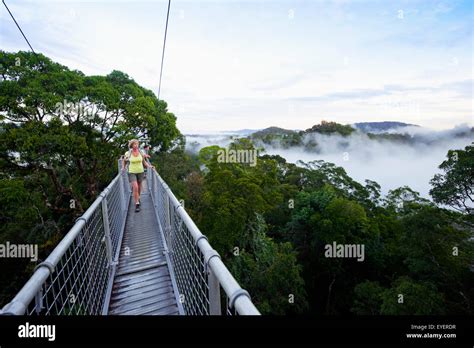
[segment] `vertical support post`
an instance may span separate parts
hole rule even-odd
[[[148,168],[147,171],[147,178],[146,176],[148,190],[151,196],[155,195],[154,194],[154,185],[155,187],[154,174],[153,169]],[[156,207],[156,203],[155,201],[155,205]]]
[[[124,174],[121,173],[119,179],[120,192],[121,206],[121,213],[122,211],[121,217],[125,217],[124,216],[123,214],[126,214],[127,208],[127,201],[125,197],[125,181]]]
[[[156,172],[152,169],[153,187],[153,189],[151,193],[153,196],[155,204],[158,205],[157,196],[156,191],[157,193],[158,187],[158,181],[156,176]]]
[[[165,212],[165,229],[167,237],[167,239],[171,239],[171,223],[170,204],[169,197],[166,191],[163,187],[164,195],[163,193],[164,198]],[[168,248],[172,248],[172,244],[168,244]]]
[[[220,289],[220,285],[218,280],[213,271],[209,268],[208,269],[208,276],[209,298],[209,307],[210,315],[221,315],[221,306]]]
[[[109,220],[108,216],[107,203],[107,199],[105,195],[101,203],[102,205],[102,213],[104,229],[106,249],[106,252],[108,261],[108,265],[111,266],[113,263],[113,255],[111,239],[110,234]]]
[[[41,288],[35,295],[35,310],[37,315],[39,315],[40,314],[42,309],[43,309],[43,288]]]
[[[128,198],[129,194],[129,190],[127,184],[126,176],[125,173],[122,173],[121,165],[122,163],[123,156],[119,159],[118,164],[118,170],[120,177],[120,186],[121,186],[120,190],[122,202],[122,210],[124,211],[124,215],[128,209],[128,205],[127,207],[128,200],[125,198]]]

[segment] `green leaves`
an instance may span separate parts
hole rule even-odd
[[[268,225],[262,215],[275,211],[283,204],[283,192],[287,190],[286,186],[281,187],[278,178],[279,174],[278,161],[266,156],[257,158],[256,166],[239,163],[218,163],[218,151],[222,149],[217,146],[210,146],[202,149],[199,154],[199,160],[205,167],[202,190],[202,205],[195,204],[193,211],[197,224],[208,236],[212,245],[216,248],[239,282],[252,294],[252,298],[261,312],[267,314],[303,313],[307,308],[306,295],[301,275],[302,267],[298,265],[296,255],[290,243],[278,243],[269,237]],[[244,139],[238,139],[228,147],[234,150],[254,150],[252,143]]]
[[[445,204],[464,213],[470,214],[474,213],[474,144],[466,146],[464,150],[450,150],[447,155],[447,159],[438,167],[443,170],[445,174],[436,174],[430,182],[433,187],[430,191],[430,194],[437,203]]]
[[[323,134],[327,134],[338,133],[342,135],[343,136],[348,136],[353,132],[356,130],[349,125],[344,125],[333,122],[324,121],[324,120],[318,125],[314,125],[313,127],[306,130],[305,133],[310,133],[315,132]]]
[[[19,122],[35,121],[47,122],[56,117],[64,124],[71,126],[78,123],[82,123],[99,132],[104,142],[114,142],[116,146],[122,146],[127,140],[145,135],[149,137],[149,144],[164,151],[172,147],[181,135],[176,126],[176,117],[167,111],[166,103],[157,99],[153,92],[140,86],[126,74],[115,70],[107,76],[95,76],[87,77],[79,71],[72,71],[40,54],[36,55],[29,52],[7,53],[0,50],[0,61],[3,67],[0,71],[3,79],[0,84],[0,112],[5,112],[8,120]]]
[[[302,267],[298,265],[296,255],[290,243],[277,243],[267,236],[265,221],[261,215],[257,214],[249,225],[250,237],[249,248],[240,251],[239,255],[230,259],[230,265],[232,272],[237,278],[239,282],[249,289],[256,305],[263,314],[283,315],[293,313],[304,313],[307,309],[306,293],[304,289],[304,282],[301,276]]]
[[[351,310],[358,315],[437,315],[444,314],[443,304],[445,300],[442,294],[438,292],[435,286],[430,283],[417,282],[407,277],[401,277],[392,283],[392,288],[384,288],[377,282],[368,281],[358,284],[355,288],[355,296],[354,305]]]
[[[44,252],[54,247],[63,234],[67,232],[73,223],[117,173],[117,158],[124,153],[123,145],[130,139],[148,135],[150,145],[163,152],[182,141],[182,137],[176,126],[176,119],[173,114],[168,112],[166,102],[157,100],[152,92],[140,86],[123,72],[114,71],[107,76],[86,76],[81,72],[69,69],[40,54],[25,52],[8,53],[0,50],[0,192],[1,214],[0,239],[17,240],[24,243],[40,243],[40,250]],[[5,278],[18,287],[24,280],[15,281],[14,277],[20,276],[26,268],[24,264],[14,265],[14,274]],[[15,288],[4,294],[5,284],[0,283],[0,301],[3,296],[10,297]]]

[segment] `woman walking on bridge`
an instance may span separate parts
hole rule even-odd
[[[126,152],[122,160],[122,171],[125,171],[126,167],[126,162],[129,162],[128,174],[129,182],[131,183],[135,205],[135,212],[140,212],[140,198],[142,182],[144,177],[144,167],[154,168],[154,166],[148,163],[145,157],[139,149],[139,142],[136,138],[129,141],[129,151]]]

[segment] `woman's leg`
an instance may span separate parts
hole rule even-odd
[[[144,174],[142,173],[135,175],[137,176],[138,190],[138,194],[140,200],[141,191],[143,186],[143,182]]]
[[[135,179],[132,183],[133,195],[135,204],[137,204],[139,199],[138,186],[138,184],[136,180]]]

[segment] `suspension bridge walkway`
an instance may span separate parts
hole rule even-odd
[[[149,171],[140,196],[141,212],[135,212],[130,186],[125,173],[120,172],[84,213],[46,259],[36,266],[34,273],[12,301],[3,307],[0,314],[21,315],[235,315],[260,315],[259,311],[253,304],[247,291],[241,288],[203,234],[199,230],[167,185],[154,169]]]

